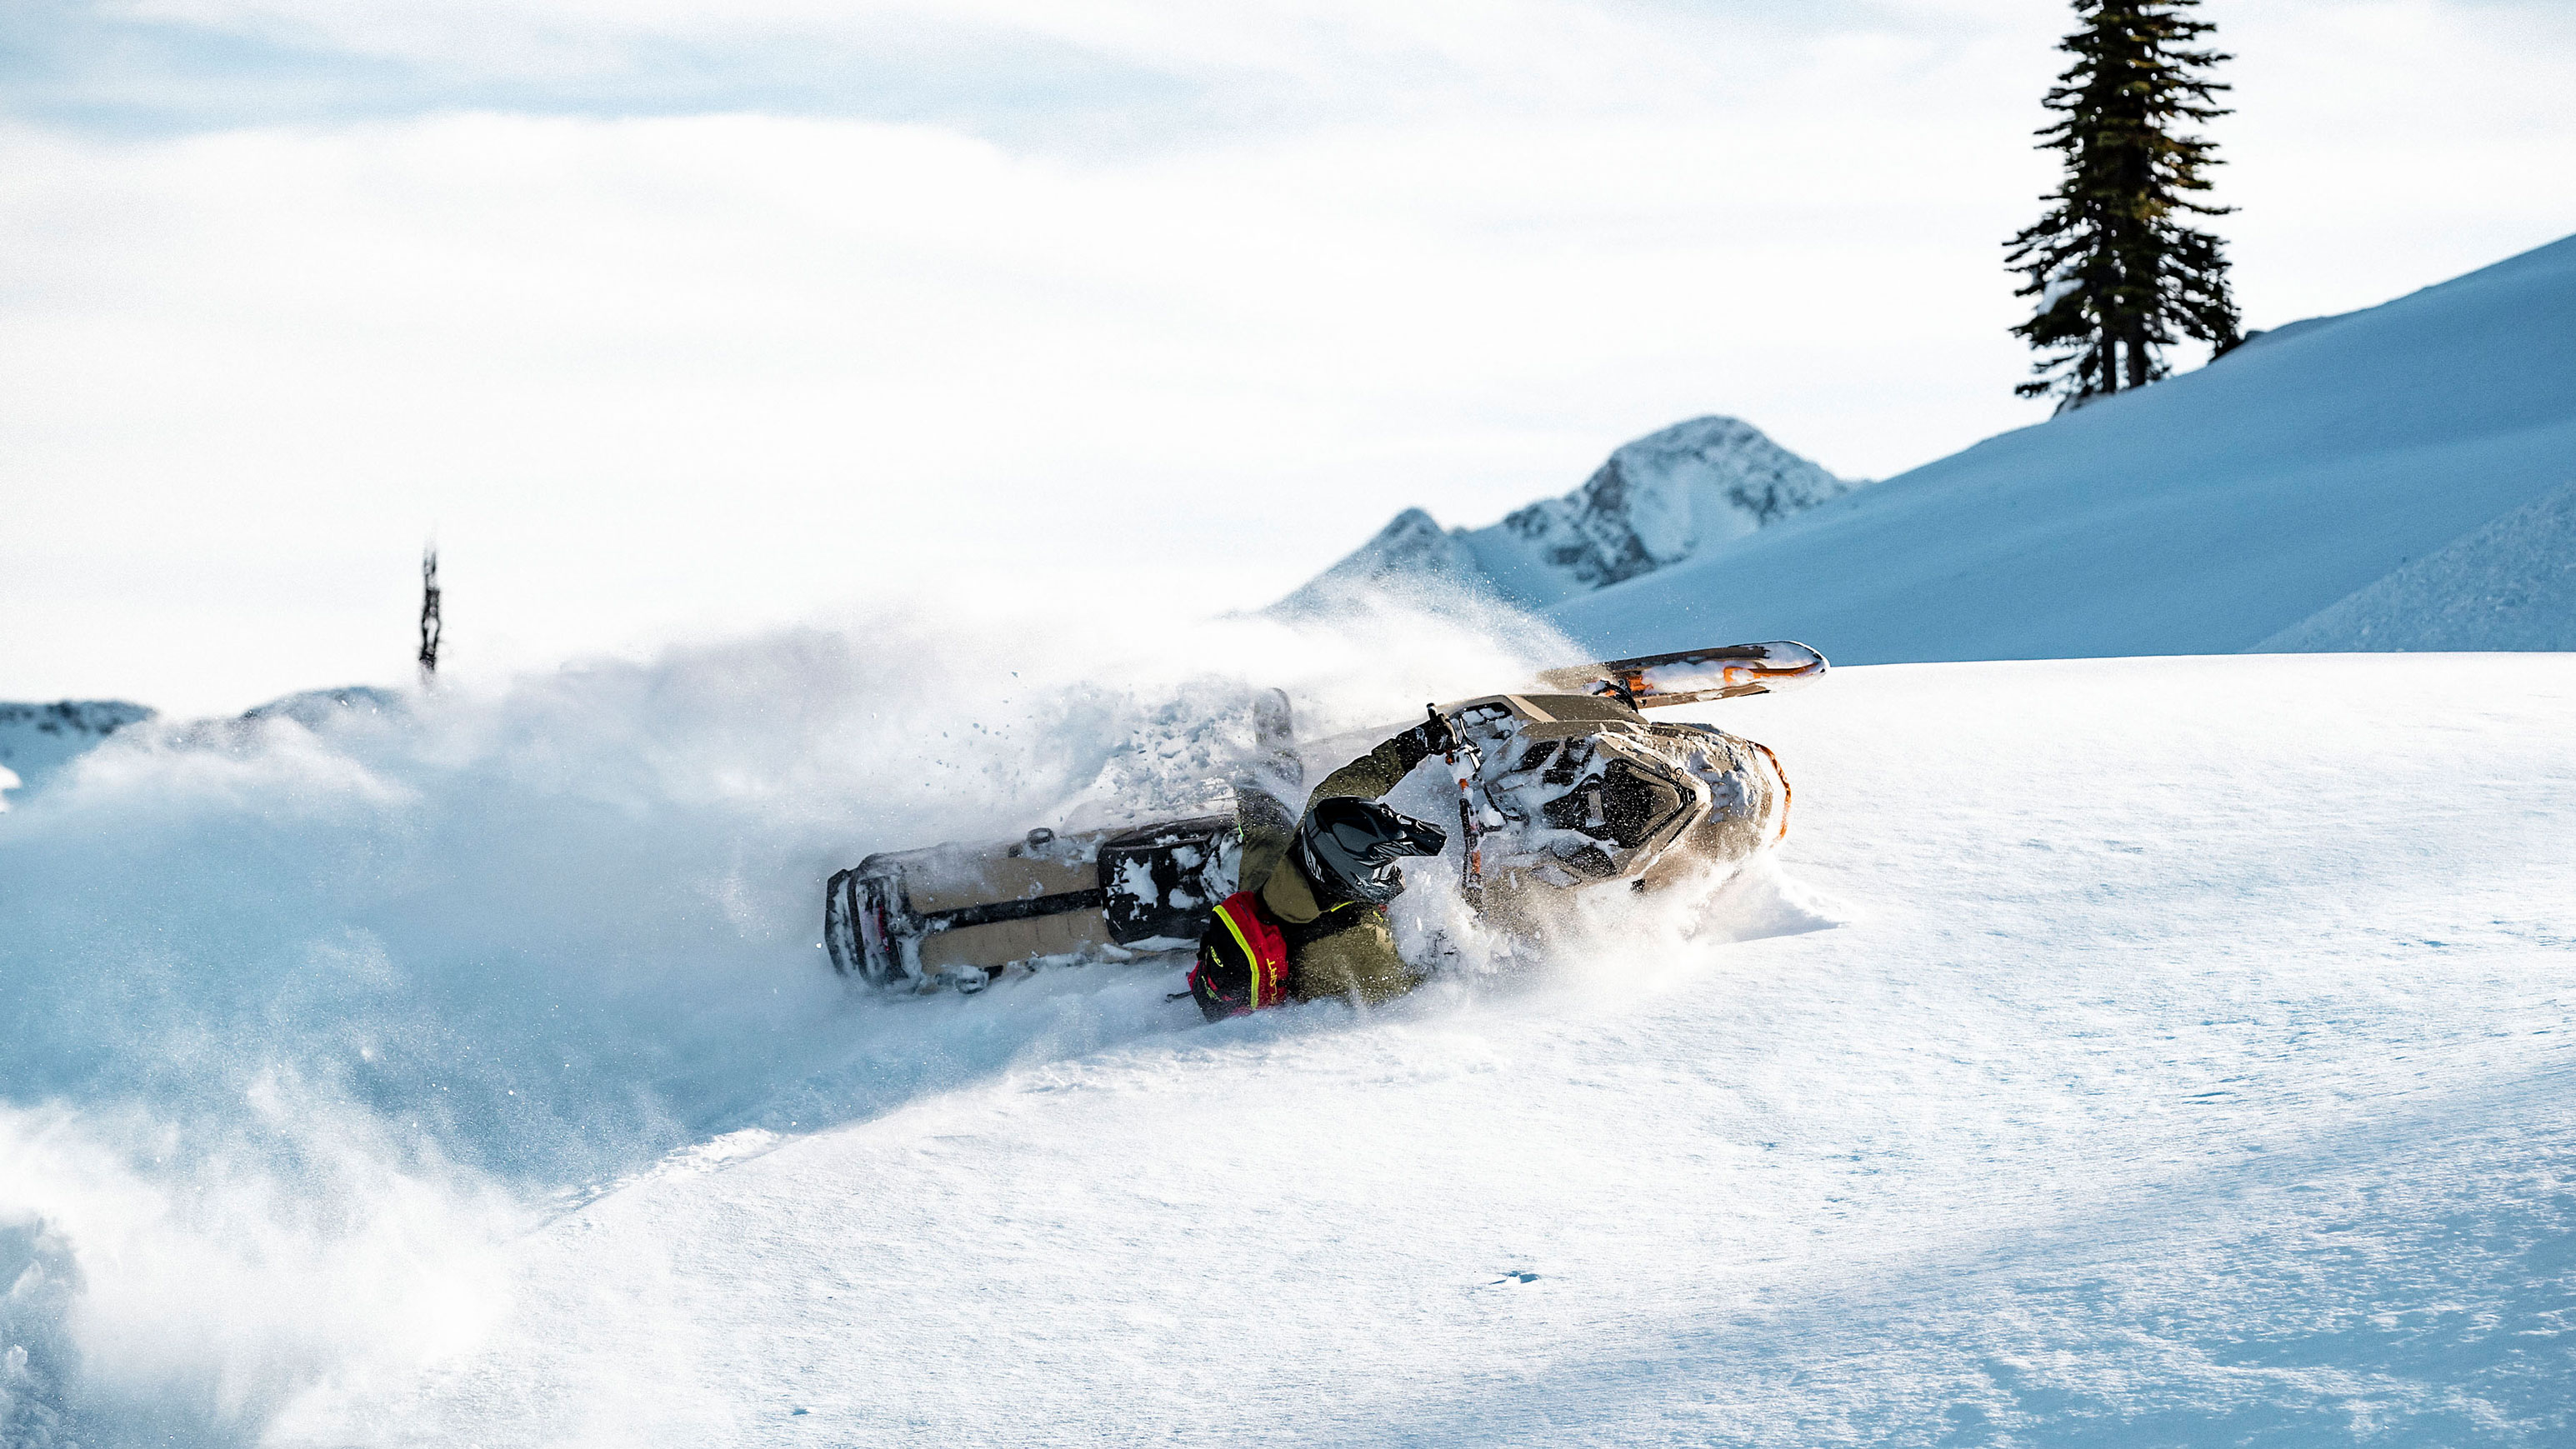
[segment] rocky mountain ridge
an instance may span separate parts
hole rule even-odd
[[[1751,424],[1728,416],[1702,416],[1673,425],[1620,446],[1577,490],[1531,503],[1486,528],[1444,528],[1422,508],[1405,509],[1372,539],[1273,606],[1288,613],[1322,611],[1378,590],[1456,589],[1537,609],[1670,566],[1861,487],[1780,446]]]

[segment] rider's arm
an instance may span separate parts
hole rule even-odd
[[[1365,755],[1332,772],[1310,795],[1309,806],[1316,800],[1335,797],[1380,798],[1394,787],[1446,740],[1435,740],[1427,722],[1388,739]]]
[[[1297,821],[1291,807],[1262,785],[1248,782],[1238,786],[1238,823],[1243,842],[1238,874],[1242,889],[1259,891],[1285,855],[1294,837]]]

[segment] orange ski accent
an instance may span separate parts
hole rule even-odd
[[[1789,810],[1793,792],[1775,752],[1768,746],[1758,741],[1746,740],[1744,742],[1761,751],[1770,761],[1781,787],[1780,824],[1774,840],[1785,839],[1788,827]]]

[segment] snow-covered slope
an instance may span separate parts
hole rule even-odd
[[[1633,654],[1729,639],[1801,638],[1842,662],[2223,652],[2255,648],[2388,578],[2390,591],[2340,617],[2361,621],[2392,599],[2445,615],[2443,640],[2480,647],[2566,646],[2576,620],[2523,608],[2480,611],[2487,564],[2392,575],[2576,479],[2576,237],[2368,310],[2282,329],[2199,371],[2001,436],[1651,575],[1558,604],[1551,616],[1601,655]],[[2470,550],[2481,559],[2540,556],[2544,546],[2489,538]],[[2322,622],[2299,647],[2352,647],[2357,637]],[[2514,526],[2547,529],[2558,516],[2542,508]],[[2502,632],[2461,628],[2481,617]]]
[[[2504,650],[2576,651],[2576,482],[2572,482],[2425,557],[2412,562],[2255,646],[2258,651],[2380,650],[2385,651]]]
[[[0,767],[13,778],[0,781],[0,792],[13,788],[34,789],[72,758],[99,744],[118,730],[153,718],[153,710],[121,701],[64,701],[49,703],[0,702]],[[6,793],[0,793],[0,809],[7,807]]]
[[[1487,528],[1443,530],[1425,510],[1408,508],[1372,539],[1273,607],[1292,614],[1343,606],[1382,591],[1431,594],[1461,589],[1535,608],[1662,569],[1852,490],[1855,486],[1776,444],[1757,429],[1735,418],[1709,416],[1684,421],[1621,446],[1581,487],[1566,496],[1532,503]]]
[[[959,1000],[846,996],[812,947],[819,875],[869,847],[1014,830],[1194,712],[1193,687],[1049,641],[887,633],[860,641],[801,635],[304,725],[270,719],[219,750],[120,739],[0,826],[0,1279],[0,1442],[312,1444],[1060,1444],[2556,1444],[2576,1431],[2576,830],[2576,658],[2463,655],[2427,691],[2410,665],[2372,656],[1925,666],[1842,671],[1813,690],[1700,712],[1778,746],[1798,799],[1785,856],[1701,910],[1646,903],[1539,976],[1446,985],[1366,1018],[1329,1005],[1206,1027],[1161,977],[1072,971]],[[1323,729],[1410,711],[1512,661],[1418,622],[1322,643],[1247,623],[1187,646],[1191,658],[1272,658]],[[897,668],[924,653],[997,659],[989,677]]]

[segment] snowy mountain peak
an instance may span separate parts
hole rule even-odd
[[[1458,535],[1445,530],[1422,508],[1407,508],[1361,546],[1273,606],[1284,613],[1310,612],[1331,606],[1335,601],[1375,591],[1444,585],[1482,593],[1490,589],[1473,553]]]
[[[1704,416],[1672,425],[1620,447],[1573,493],[1524,506],[1487,528],[1443,530],[1422,508],[1406,509],[1365,544],[1274,606],[1291,613],[1325,608],[1357,591],[1429,585],[1503,597],[1536,608],[1661,569],[1858,487],[1778,445],[1755,427],[1734,417]]]
[[[1706,416],[1681,422],[1622,446],[1573,494],[1528,505],[1505,518],[1503,527],[1544,564],[1584,588],[1601,588],[1691,557],[1702,545],[1736,537],[1849,491],[1853,485],[1774,443],[1758,429],[1734,417]]]
[[[1475,570],[1474,557],[1424,509],[1407,508],[1345,562],[1362,564],[1373,575],[1369,581],[1392,574],[1472,574]]]

